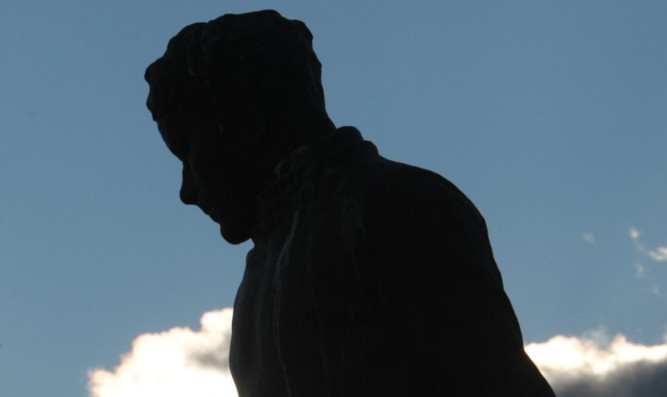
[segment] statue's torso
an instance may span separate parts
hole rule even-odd
[[[483,220],[472,204],[451,183],[428,171],[387,161],[358,142],[339,151],[338,160],[322,155],[324,166],[306,167],[287,178],[263,199],[266,204],[253,237],[255,248],[249,252],[244,276],[235,303],[230,364],[240,396],[302,397],[319,396],[400,396],[483,395],[491,389],[495,395],[551,396],[548,386],[523,352],[520,330],[493,259]]]

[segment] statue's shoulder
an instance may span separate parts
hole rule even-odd
[[[365,180],[364,194],[370,211],[378,217],[392,218],[397,220],[406,219],[410,223],[415,222],[423,224],[428,224],[430,220],[460,224],[477,227],[483,234],[487,232],[485,222],[480,212],[469,198],[452,182],[438,173],[422,168],[379,157],[366,173]]]
[[[415,201],[440,201],[444,203],[462,201],[473,205],[467,197],[455,184],[445,177],[433,171],[415,166],[386,159],[380,156],[372,172],[374,180],[381,181],[382,185],[377,187],[380,194],[394,195],[397,200],[414,202]]]
[[[355,219],[365,219],[369,226],[379,225],[378,228],[393,227],[401,223],[410,229],[417,229],[421,226],[438,223],[439,227],[458,224],[477,229],[486,234],[486,225],[480,213],[470,199],[452,182],[436,172],[415,166],[391,160],[381,156],[372,142],[363,139],[359,131],[353,127],[341,127],[327,143],[324,159],[332,166],[318,185],[319,197],[327,208],[339,208],[341,213],[356,213]],[[341,223],[348,218],[342,217]]]

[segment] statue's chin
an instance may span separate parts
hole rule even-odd
[[[229,243],[233,245],[241,244],[251,238],[249,231],[245,232],[243,230],[226,227],[222,224],[220,224],[220,233],[223,238]]]

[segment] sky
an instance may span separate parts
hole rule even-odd
[[[477,206],[486,219],[494,253],[523,332],[526,348],[547,376],[565,396],[619,390],[618,383],[637,386],[626,395],[652,396],[649,385],[667,377],[667,165],[667,52],[665,45],[667,5],[664,1],[419,1],[177,1],[163,0],[96,2],[79,0],[43,1],[1,0],[0,9],[0,395],[10,397],[130,397],[132,391],[117,389],[124,379],[171,379],[186,390],[193,385],[215,384],[198,395],[229,395],[225,356],[231,307],[251,242],[231,247],[220,238],[218,228],[199,209],[179,203],[180,165],[164,146],[144,102],[149,89],[143,79],[145,67],[164,53],[168,39],[186,25],[225,14],[273,8],[289,18],[304,20],[314,34],[313,45],[323,65],[323,81],[329,114],[337,126],[354,125],[388,158],[433,170],[454,182]],[[217,357],[210,366],[191,367],[191,351]],[[147,393],[161,386],[148,382],[126,386]],[[173,350],[160,367],[146,357]]]

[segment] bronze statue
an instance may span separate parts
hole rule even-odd
[[[223,237],[233,245],[251,239],[255,246],[248,254],[245,273],[235,301],[230,366],[240,396],[298,397],[441,396],[553,396],[552,390],[525,353],[520,329],[492,254],[484,220],[472,203],[452,183],[432,172],[385,159],[352,127],[336,128],[326,113],[320,74],[321,66],[312,48],[312,34],[302,22],[284,18],[272,10],[245,14],[225,15],[209,22],[189,25],[170,41],[166,53],[145,71],[150,88],[148,106],[168,147],[183,163],[182,202],[197,205],[219,225]]]

